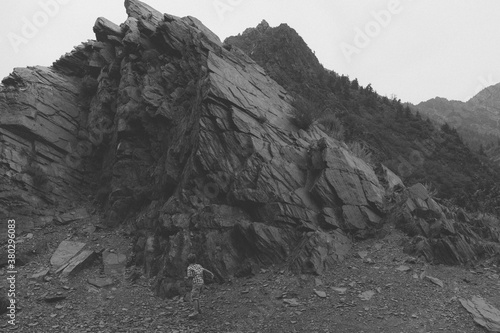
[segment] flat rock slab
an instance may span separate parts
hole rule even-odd
[[[473,296],[471,300],[468,300],[461,298],[459,300],[463,307],[470,313],[471,313],[475,322],[486,329],[490,332],[500,332],[500,311],[487,303],[483,298],[477,296]]]
[[[283,302],[291,306],[292,307],[296,307],[300,305],[300,304],[296,298],[291,298],[293,299],[283,299]]]
[[[104,274],[121,274],[125,272],[127,258],[125,254],[118,253],[114,253],[107,250],[103,252],[102,256],[104,267]]]
[[[444,287],[444,283],[439,279],[431,276],[425,276],[425,280],[426,279],[439,286],[442,288]]]
[[[368,252],[366,251],[360,251],[357,253],[360,258],[363,259],[368,256]]]
[[[57,225],[58,224],[64,225],[77,220],[81,220],[90,217],[90,216],[86,209],[85,208],[82,208],[57,216],[56,221]]]
[[[112,278],[106,277],[108,278],[104,278],[98,277],[96,278],[91,278],[87,280],[89,284],[93,285],[97,287],[102,288],[112,285],[114,283]]]
[[[395,269],[402,272],[405,272],[410,270],[412,269],[408,266],[402,265],[399,266]]]
[[[68,297],[62,294],[58,295],[59,294],[49,294],[45,296],[44,296],[43,300],[48,303],[52,303],[61,301],[67,298]]]
[[[430,197],[429,196],[427,189],[420,183],[418,183],[408,188],[410,195],[414,198],[418,198],[422,200],[425,200]]]
[[[343,287],[332,287],[332,291],[333,290],[342,295],[343,293],[344,295],[347,291],[347,288]]]
[[[371,290],[364,292],[357,296],[362,300],[367,301],[371,299],[375,294],[375,291]]]
[[[49,273],[50,269],[48,268],[44,268],[33,274],[30,278],[30,279],[35,280],[43,280],[48,273]]]
[[[91,235],[92,234],[95,232],[96,232],[97,228],[95,226],[91,225],[92,226],[88,226],[83,229],[82,232],[85,234]]]
[[[326,298],[327,296],[326,292],[318,290],[316,290],[314,289],[315,294],[319,297],[322,298]]]
[[[76,255],[85,247],[85,243],[69,241],[62,241],[52,256],[50,262],[53,267],[58,268],[65,264],[72,258]]]
[[[95,251],[89,250],[84,250],[76,256],[71,259],[70,260],[67,265],[63,266],[62,265],[58,271],[62,270],[61,276],[66,277],[70,275],[71,273],[75,273],[86,265],[90,263],[95,259],[96,255]]]

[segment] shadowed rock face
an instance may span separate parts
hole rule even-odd
[[[16,70],[4,80],[0,96],[1,167],[4,174],[1,185],[10,201],[18,200],[20,206],[36,203],[42,210],[61,200],[73,200],[88,192],[102,208],[109,225],[129,223],[137,236],[135,242],[136,263],[145,266],[149,275],[157,277],[156,289],[162,295],[174,295],[180,286],[178,281],[185,273],[187,255],[194,251],[201,262],[223,279],[249,267],[287,262],[294,271],[319,274],[344,258],[350,247],[350,235],[364,236],[377,226],[384,211],[384,190],[371,167],[348,152],[343,145],[314,128],[307,132],[295,128],[289,120],[290,98],[285,90],[269,78],[261,67],[236,48],[225,49],[215,35],[193,17],[179,18],[160,13],[138,1],[125,1],[128,18],[121,27],[103,18],[97,19],[94,29],[97,40],[85,43],[55,62],[51,68],[36,67]],[[2,202],[4,212],[11,209]]]

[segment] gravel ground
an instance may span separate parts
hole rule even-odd
[[[31,276],[49,263],[50,257],[58,243],[64,239],[87,241],[95,249],[112,249],[118,252],[130,253],[130,241],[119,231],[100,231],[85,235],[77,232],[85,227],[55,227],[34,232],[32,238],[26,238],[21,245],[26,249],[33,248],[36,253],[26,265],[19,267],[16,294],[20,308],[17,314],[17,325],[13,327],[5,319],[0,324],[0,331],[37,332],[102,332],[327,332],[371,332],[399,333],[404,332],[436,332],[465,333],[484,332],[461,305],[458,298],[470,298],[475,295],[485,298],[492,305],[500,309],[500,290],[499,269],[493,265],[478,264],[474,267],[453,267],[427,264],[418,258],[413,258],[403,253],[402,246],[408,239],[398,231],[392,229],[385,238],[356,243],[349,257],[323,276],[293,275],[283,267],[270,267],[251,277],[236,279],[223,284],[212,283],[208,285],[202,296],[203,313],[194,319],[187,319],[192,306],[182,298],[164,300],[155,296],[149,287],[150,282],[143,276],[133,283],[126,279],[130,272],[113,277],[113,285],[102,288],[95,287],[86,282],[90,278],[104,276],[100,259],[66,280],[50,274],[42,281],[31,280]],[[0,276],[7,277],[6,268],[0,270]],[[54,301],[46,302],[51,296]]]

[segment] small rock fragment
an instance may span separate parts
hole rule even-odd
[[[427,276],[427,275],[424,277],[433,283],[441,287],[444,287],[444,283],[439,279],[431,276]]]
[[[65,295],[49,294],[44,297],[44,301],[48,303],[52,303],[56,302],[61,301],[67,298]]]
[[[59,268],[57,272],[58,272],[63,268],[61,275],[61,277],[66,277],[82,268],[92,262],[92,261],[96,256],[95,252],[91,250],[84,250],[70,260],[66,266],[64,266],[64,265]]]
[[[65,264],[85,247],[85,243],[69,241],[62,241],[56,250],[51,257],[50,262],[53,267],[58,268]]]
[[[38,272],[33,274],[30,278],[30,279],[35,280],[43,281],[43,280],[47,274],[48,274],[50,269],[48,268],[44,268],[38,271]]]
[[[417,263],[417,259],[413,257],[410,257],[406,259],[405,260],[406,263],[415,264]]]
[[[364,259],[368,254],[368,252],[366,251],[360,251],[359,250],[358,255],[361,259]]]
[[[296,298],[291,298],[293,299],[283,299],[283,302],[293,307],[296,307],[300,305],[300,304]]]
[[[84,208],[80,208],[75,210],[74,211],[63,214],[56,217],[56,224],[65,225],[77,220],[81,220],[89,217],[90,216],[86,209]]]
[[[111,251],[106,250],[102,253],[102,257],[104,266],[104,273],[109,275],[116,274],[122,274],[125,272],[125,268],[127,259],[127,256],[124,254],[111,252]]]
[[[337,287],[332,287],[332,291],[333,290],[342,295],[343,294],[345,294],[347,290],[347,288]]]
[[[314,289],[315,294],[321,298],[326,298],[327,296],[326,292],[322,291],[321,291]]]
[[[367,301],[371,299],[375,294],[375,291],[371,290],[364,292],[357,296],[362,300]]]
[[[404,265],[401,265],[395,269],[402,272],[405,272],[410,270],[412,269],[408,266]]]

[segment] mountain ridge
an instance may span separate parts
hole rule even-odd
[[[471,197],[465,194],[465,187],[480,189],[492,187],[486,183],[477,187],[477,181],[486,175],[492,180],[489,184],[497,182],[493,165],[469,150],[468,146],[464,145],[457,133],[447,129],[446,133],[437,125],[423,119],[421,115],[410,112],[410,108],[399,100],[391,99],[378,95],[370,83],[364,88],[356,80],[323,68],[300,35],[293,38],[286,37],[296,35],[294,30],[282,25],[274,28],[267,27],[259,32],[247,29],[248,33],[226,38],[224,44],[237,46],[243,50],[266,70],[272,78],[292,93],[298,101],[305,99],[307,103],[301,102],[302,108],[307,110],[312,120],[329,127],[340,129],[346,142],[367,147],[374,159],[386,165],[394,172],[403,177],[409,185],[416,182],[431,183],[437,188],[442,198],[458,200],[460,205],[486,200]],[[460,153],[453,157],[447,150],[451,148]],[[291,54],[302,59],[288,60]],[[444,142],[448,142],[447,147],[440,151]],[[444,98],[436,101],[445,103]],[[302,66],[292,66],[300,62]],[[291,67],[282,66],[286,63]],[[480,168],[485,171],[477,172]]]
[[[489,151],[489,156],[494,159],[498,157],[493,153],[498,145],[500,138],[500,83],[482,89],[482,90],[465,102],[455,101],[450,101],[444,98],[437,97],[420,103],[414,106],[415,110],[441,124],[447,123],[457,129],[457,130],[467,143],[477,151],[481,149]]]

